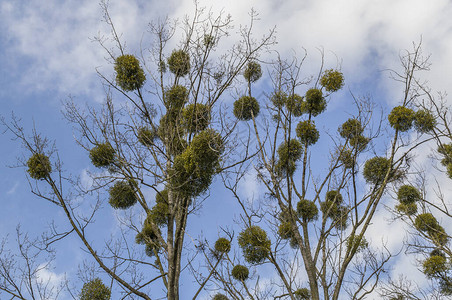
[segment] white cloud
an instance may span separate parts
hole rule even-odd
[[[15,193],[20,184],[19,182],[16,182],[11,189],[9,189],[6,193],[6,194],[11,195]]]
[[[291,55],[291,49],[301,52],[301,47],[305,47],[312,57],[312,63],[306,70],[315,70],[319,64],[316,47],[325,47],[329,66],[336,66],[336,60],[331,51],[341,60],[349,84],[359,82],[375,71],[398,66],[398,55],[400,51],[411,47],[412,41],[418,42],[422,34],[425,51],[432,54],[433,69],[428,75],[434,88],[442,90],[450,85],[447,66],[452,62],[452,20],[449,16],[452,11],[452,6],[448,0],[438,0],[425,5],[425,1],[418,0],[382,1],[334,0],[312,1],[272,1],[229,1],[226,8],[224,1],[201,1],[200,6],[212,7],[214,13],[223,9],[225,13],[231,13],[236,24],[249,24],[249,10],[253,7],[259,12],[260,21],[255,24],[256,37],[277,26],[278,50],[284,55]],[[108,36],[110,28],[100,22],[102,13],[96,1],[36,1],[26,2],[9,0],[1,3],[1,26],[6,28],[5,35],[7,43],[3,46],[11,65],[20,66],[14,70],[21,73],[21,88],[27,87],[28,91],[56,91],[65,95],[69,93],[101,97],[99,81],[94,72],[95,67],[109,65],[104,61],[105,51],[88,39],[98,34]],[[110,3],[110,13],[118,31],[131,52],[139,53],[140,42],[147,29],[147,22],[168,15],[180,18],[186,14],[192,14],[194,9],[193,2],[188,0],[167,2],[157,1],[135,1],[115,0]],[[108,74],[112,69],[104,68]]]
[[[66,277],[67,276],[63,273],[59,274],[51,271],[49,268],[49,263],[44,263],[40,265],[39,265],[37,269],[38,270],[36,274],[37,276],[37,283],[40,284],[47,286],[47,290],[49,291],[53,290],[55,292],[59,289],[61,285],[64,281]]]

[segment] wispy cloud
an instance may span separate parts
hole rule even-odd
[[[16,192],[17,188],[21,185],[19,184],[21,183],[17,182],[5,193],[8,195],[12,195]]]

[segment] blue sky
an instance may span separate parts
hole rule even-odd
[[[332,0],[242,1],[232,0],[227,2],[215,0],[199,2],[215,11],[223,10],[231,14],[236,24],[246,24],[251,7],[259,13],[260,21],[256,29],[257,37],[276,25],[278,43],[275,47],[283,57],[297,53],[301,54],[303,46],[309,54],[305,69],[307,75],[319,68],[319,46],[325,50],[327,64],[335,68],[339,60],[346,79],[346,87],[336,103],[332,102],[328,109],[343,114],[349,90],[358,95],[369,95],[382,106],[394,106],[400,98],[400,87],[389,79],[388,68],[400,69],[399,56],[404,49],[411,49],[412,43],[422,41],[424,52],[431,55],[432,70],[424,75],[433,90],[446,91],[452,86],[450,71],[452,63],[452,2],[445,0],[426,1],[418,0]],[[96,73],[96,68],[109,75],[113,68],[106,62],[104,50],[90,39],[97,35],[108,34],[108,29],[101,21],[102,13],[97,2],[89,0],[72,1],[52,0],[42,1],[0,0],[0,115],[8,118],[12,112],[23,119],[24,128],[30,128],[35,124],[37,129],[55,141],[68,172],[76,176],[91,168],[87,155],[73,143],[71,126],[61,117],[61,101],[73,95],[77,102],[97,105],[105,99],[101,83]],[[38,199],[31,194],[23,168],[10,168],[24,153],[17,141],[10,141],[10,134],[0,135],[0,199],[2,207],[0,214],[0,235],[13,234],[18,223],[31,234],[39,234],[52,217],[64,225],[64,218],[53,206]],[[169,1],[111,0],[111,17],[131,52],[138,52],[148,22],[165,16],[180,17],[193,11],[192,1]],[[387,215],[382,211],[377,217],[378,228],[370,229],[376,241],[384,237],[396,250],[404,229],[398,224],[387,225]],[[61,243],[63,257],[75,257],[74,262],[57,258],[53,276],[57,278],[66,271],[70,277],[75,275],[81,251],[69,243]],[[401,256],[394,263],[396,269],[412,276],[416,280],[423,280],[423,275],[415,272],[409,257]],[[232,216],[235,204],[221,193],[221,189],[214,188],[210,195],[230,202]],[[251,175],[248,184],[243,186],[243,193],[259,193]],[[206,204],[202,213],[219,214],[217,205]],[[106,209],[104,223],[114,225],[108,218],[114,215]],[[215,226],[223,226],[226,219],[217,218]],[[201,219],[195,216],[192,222],[201,228]],[[390,228],[392,235],[383,234]],[[10,235],[10,241],[14,241],[14,235]]]

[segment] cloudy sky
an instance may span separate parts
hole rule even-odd
[[[346,89],[360,95],[372,95],[373,99],[383,105],[395,105],[400,99],[400,87],[390,80],[387,69],[400,69],[399,55],[421,41],[425,55],[431,54],[431,71],[423,75],[434,91],[448,91],[452,85],[450,70],[452,59],[452,3],[448,0],[277,0],[238,0],[215,1],[200,1],[200,5],[211,7],[214,12],[223,11],[232,15],[235,24],[247,24],[249,20],[248,14],[253,7],[259,14],[260,20],[255,29],[257,37],[276,26],[278,43],[275,47],[283,57],[303,52],[303,48],[309,53],[306,70],[316,70],[319,66],[319,49],[324,49],[327,62],[334,67],[339,62],[346,77]],[[86,155],[74,148],[71,127],[60,117],[61,101],[71,96],[81,103],[96,104],[103,101],[104,93],[96,69],[106,73],[111,72],[111,67],[105,59],[105,52],[92,38],[109,34],[109,29],[102,21],[102,12],[97,2],[90,0],[27,0],[0,0],[0,115],[9,118],[12,112],[23,119],[24,126],[29,129],[34,125],[48,136],[55,140],[63,155],[70,155],[71,160],[65,163],[66,169],[74,174],[81,174],[90,166]],[[0,199],[2,207],[0,214],[0,235],[12,234],[16,225],[20,222],[25,230],[36,233],[50,220],[53,209],[49,204],[38,201],[30,192],[23,168],[12,168],[23,153],[17,142],[11,141],[10,135],[0,135]],[[194,11],[193,1],[119,0],[110,0],[110,13],[129,50],[138,53],[149,22],[166,17],[179,18]],[[420,282],[423,276],[412,270],[410,259],[404,256],[394,263],[398,270],[411,275]],[[387,225],[387,219],[382,212],[376,221],[381,226],[403,235],[403,229],[398,225]],[[400,236],[394,235],[386,238],[396,250]],[[61,265],[55,269],[55,278],[60,279],[65,267]],[[244,191],[250,195],[257,192],[249,187],[257,187],[250,176],[250,186]],[[376,240],[380,237],[382,230],[370,229]],[[70,272],[74,273],[76,266],[71,266]],[[74,251],[67,246],[68,251]],[[42,276],[52,276],[48,273]]]

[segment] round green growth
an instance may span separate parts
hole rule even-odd
[[[417,204],[415,203],[410,203],[406,204],[400,203],[399,204],[395,206],[395,209],[401,213],[403,214],[410,215],[410,216],[416,214],[418,210]]]
[[[404,132],[409,130],[412,126],[413,121],[415,115],[413,110],[403,106],[397,106],[392,110],[388,117],[389,122],[392,127],[397,130]]]
[[[298,239],[292,238],[289,242],[290,247],[293,249],[298,249],[300,248],[297,240]]]
[[[359,152],[361,152],[365,150],[368,144],[370,139],[362,135],[358,135],[360,136],[355,136],[349,139],[349,146],[355,149]]]
[[[351,139],[359,136],[363,133],[364,129],[361,123],[358,119],[352,118],[350,118],[341,125],[338,130],[341,137],[345,138],[346,139]]]
[[[449,178],[452,178],[452,163],[450,163],[447,165],[446,172]]]
[[[277,170],[283,174],[287,174],[291,176],[295,172],[296,166],[295,162],[300,159],[303,152],[303,147],[301,143],[297,139],[292,139],[281,144],[278,148],[277,152],[279,156],[279,160],[276,166]]]
[[[210,122],[211,116],[210,112],[210,108],[208,105],[200,104],[190,104],[184,108],[182,112],[182,123],[188,132],[195,133],[203,130],[207,128]]]
[[[306,92],[304,106],[303,111],[312,115],[312,116],[316,116],[321,113],[326,109],[326,105],[327,105],[325,98],[323,96],[322,91],[318,89],[314,88],[310,89]]]
[[[226,296],[222,294],[219,293],[215,295],[214,296],[212,299],[213,300],[228,300],[230,299]]]
[[[324,87],[326,91],[331,92],[335,92],[339,90],[343,87],[344,83],[344,78],[343,73],[337,70],[331,69],[324,71],[322,78],[321,76],[320,80],[320,84]]]
[[[180,155],[176,156],[170,176],[171,183],[181,195],[189,197],[194,197],[206,191],[212,181],[213,176],[217,173],[220,167],[220,158],[224,148],[223,140],[219,134],[214,129],[206,129],[195,136],[187,148]]]
[[[292,221],[294,216],[296,215],[296,211],[293,209],[290,210],[290,209],[286,207],[287,208],[282,209],[278,217],[281,222],[290,222]]]
[[[234,104],[233,112],[236,118],[240,120],[247,121],[257,116],[260,110],[259,104],[257,100],[253,97],[248,96],[244,96],[235,101]]]
[[[164,189],[156,194],[156,203],[149,213],[148,217],[158,226],[163,226],[168,224],[169,217],[168,196],[168,190]]]
[[[270,99],[276,108],[280,109],[284,106],[285,106],[288,100],[288,97],[286,93],[281,91],[276,91],[272,94],[271,99]]]
[[[437,122],[436,122],[435,118],[431,112],[423,109],[424,110],[419,110],[415,113],[414,118],[414,125],[416,130],[421,133],[426,133],[432,131],[435,127]]]
[[[131,55],[123,55],[116,58],[115,63],[114,69],[116,73],[116,83],[122,90],[127,91],[131,91],[139,89],[142,87],[146,79],[143,69],[142,69],[138,60],[135,56]]]
[[[250,263],[261,263],[266,260],[269,254],[271,243],[267,236],[266,232],[258,226],[251,226],[240,233],[238,238],[238,242],[243,251],[245,260]]]
[[[443,155],[443,160],[442,158],[441,163],[443,166],[447,166],[452,163],[452,144],[442,144],[444,145],[440,145],[437,150],[439,153]]]
[[[312,145],[316,143],[318,141],[319,137],[319,131],[316,129],[315,122],[310,120],[305,120],[307,121],[300,121],[297,126],[296,129],[296,133],[302,143],[308,145]]]
[[[80,300],[109,300],[111,296],[111,292],[109,288],[105,285],[102,282],[99,278],[96,278],[84,284],[81,291],[80,296]]]
[[[336,215],[333,216],[332,219],[334,226],[339,230],[345,230],[348,224],[348,211],[349,211],[348,207],[339,205],[337,210]]]
[[[417,230],[424,232],[431,232],[436,231],[439,226],[440,226],[436,218],[430,213],[424,213],[417,216],[414,224]]]
[[[283,222],[279,225],[278,230],[278,235],[283,239],[290,239],[294,237],[294,231],[293,233],[292,223],[288,222]]]
[[[188,74],[190,70],[190,59],[189,55],[186,51],[182,50],[173,50],[173,51],[168,60],[168,64],[169,68],[170,71],[177,76],[184,76]]]
[[[164,101],[165,105],[168,109],[175,110],[180,110],[185,104],[188,100],[188,93],[187,88],[181,85],[175,85],[165,91],[165,97]]]
[[[227,253],[229,252],[231,248],[231,241],[225,238],[220,238],[215,242],[215,246],[214,247],[216,252],[223,253]]]
[[[311,294],[309,290],[310,289],[305,288],[301,288],[299,289],[298,289],[293,293],[295,297],[296,300],[307,300],[311,299]]]
[[[108,143],[107,142],[105,143],[99,144],[91,149],[89,153],[89,156],[93,165],[96,167],[107,167],[111,165],[114,161],[115,155],[115,151],[112,146]]]
[[[339,160],[343,165],[345,169],[352,169],[355,164],[355,160],[353,154],[354,153],[350,150],[345,150],[341,152],[339,156]]]
[[[142,145],[147,146],[152,146],[157,136],[157,132],[147,127],[140,127],[137,132],[138,140]]]
[[[427,277],[431,278],[435,277],[439,277],[449,270],[449,267],[447,263],[447,258],[443,256],[439,256],[435,255],[436,256],[431,256],[424,261],[423,266],[423,272]]]
[[[430,256],[441,256],[446,257],[444,253],[445,252],[443,252],[439,249],[435,249],[430,252]]]
[[[444,229],[438,222],[434,216],[430,213],[424,213],[417,216],[414,223],[415,228],[418,230],[426,233],[436,245],[445,245],[448,241],[448,236]]]
[[[296,161],[300,159],[303,152],[303,148],[301,144],[298,140],[294,139],[285,142],[281,144],[278,148],[277,152],[281,161],[290,161],[288,160]]]
[[[235,266],[234,266],[231,272],[232,277],[236,279],[236,280],[243,281],[249,278],[249,269],[245,266],[241,265],[237,265]]]
[[[148,215],[144,222],[143,227],[140,233],[137,234],[135,240],[137,244],[147,245],[145,251],[148,256],[152,256],[157,252],[159,251],[160,247],[158,239],[158,234],[160,234],[160,230],[155,228],[154,224],[151,217]]]
[[[348,218],[347,214],[348,212],[348,208],[337,203],[338,202],[330,201],[325,201],[320,204],[320,209],[324,215],[331,219],[335,227],[341,230],[345,229],[347,226]]]
[[[215,40],[214,36],[209,34],[205,34],[204,36],[203,43],[206,48],[210,48],[214,46],[215,44]]]
[[[295,94],[293,95],[288,97],[286,103],[286,107],[289,112],[295,117],[300,117],[303,113],[304,105],[303,97],[297,94]]]
[[[397,198],[401,204],[406,204],[404,205],[412,204],[422,199],[421,193],[414,187],[410,185],[404,185],[399,188],[397,195]]]
[[[339,193],[341,192],[334,190],[330,190],[332,191],[328,191],[326,194],[325,200],[328,202],[336,203],[339,204],[343,202],[343,196]]]
[[[439,282],[439,286],[441,294],[447,296],[451,296],[452,294],[452,279],[449,277],[445,277],[447,278],[440,278],[438,284]]]
[[[367,248],[368,247],[368,243],[364,236],[362,235],[350,235],[346,242],[347,246],[347,249],[354,250],[353,248],[356,247],[356,251],[356,252],[360,252]]]
[[[301,199],[297,204],[297,214],[300,219],[301,217],[304,222],[309,222],[313,220],[316,220],[318,216],[318,209],[314,202],[306,199]]]
[[[247,65],[244,71],[244,78],[249,82],[254,82],[261,78],[262,74],[262,70],[260,64],[254,61],[250,61]]]
[[[368,183],[376,184],[380,184],[385,178],[388,172],[390,172],[391,166],[389,159],[382,157],[375,157],[366,161],[364,166],[363,175],[365,179]]]
[[[35,153],[28,159],[27,164],[28,168],[27,172],[29,173],[30,177],[35,179],[40,180],[44,179],[49,176],[52,170],[52,169],[49,158],[45,154],[39,153]]]
[[[116,209],[126,209],[132,206],[136,203],[138,199],[136,194],[135,189],[137,185],[135,181],[131,180],[126,181],[119,181],[114,184],[109,190],[109,196],[110,194],[109,202],[112,207]]]

